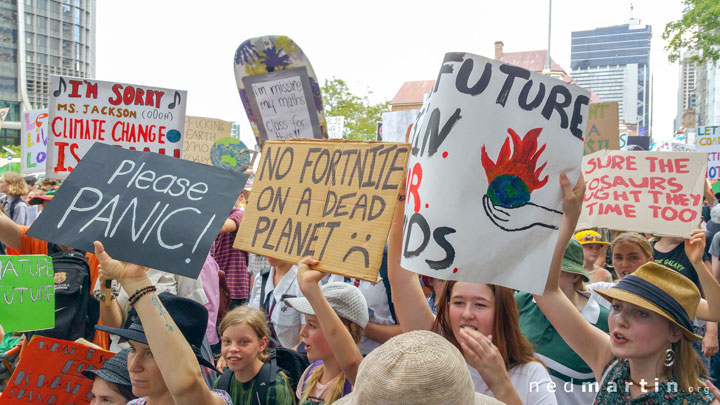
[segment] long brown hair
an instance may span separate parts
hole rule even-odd
[[[671,347],[675,352],[675,361],[672,366],[666,369],[666,376],[671,381],[677,382],[679,391],[687,392],[691,389],[695,391],[706,385],[700,380],[708,378],[705,367],[696,351],[692,346],[692,343],[683,336],[678,342],[672,344]]]
[[[503,358],[507,371],[515,366],[533,361],[541,362],[534,357],[534,351],[531,344],[522,333],[519,326],[519,314],[512,290],[501,286],[486,284],[493,292],[495,302],[492,332],[492,342],[498,349]],[[432,330],[440,334],[462,351],[461,346],[454,336],[449,315],[450,301],[452,290],[457,281],[447,281],[442,291],[437,309],[437,315]]]

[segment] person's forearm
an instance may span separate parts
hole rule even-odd
[[[348,331],[340,318],[330,305],[323,295],[319,285],[313,285],[309,291],[303,293],[310,303],[314,311],[326,340],[333,353],[336,360],[347,378],[354,384],[358,368],[363,358],[349,331]]]
[[[399,325],[395,324],[391,325],[384,325],[376,323],[369,322],[364,330],[364,334],[371,339],[381,343],[385,343],[385,342],[393,337],[402,333],[402,329]]]
[[[701,260],[692,264],[698,276],[699,281],[707,301],[708,315],[708,320],[720,321],[720,285],[707,267]]]
[[[0,215],[0,241],[6,245],[6,246],[19,251],[21,244],[21,234],[19,226],[11,219],[6,215]]]
[[[109,305],[107,305],[103,302],[100,303],[100,319],[103,325],[106,326],[116,328],[121,328],[123,325],[123,317],[122,310],[119,304],[116,299],[112,299]]]
[[[199,401],[203,400],[202,392],[203,388],[208,391],[202,376],[198,362],[190,346],[166,309],[156,293],[148,293],[139,298],[134,306],[142,323],[146,337],[154,358],[162,374],[164,382],[177,404],[178,399],[192,397]],[[122,286],[131,295],[140,289],[153,285],[146,276],[143,280],[134,279],[130,281],[123,282]]]
[[[388,278],[390,282],[394,306],[398,321],[404,332],[416,330],[430,330],[434,321],[434,316],[428,305],[416,274],[405,269],[401,265],[401,257],[403,230],[404,203],[398,202],[389,234],[388,247]]]

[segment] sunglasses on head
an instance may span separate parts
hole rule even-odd
[[[602,242],[602,236],[598,235],[587,235],[581,239],[580,240],[580,241],[589,242]]]

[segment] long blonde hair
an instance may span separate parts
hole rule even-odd
[[[313,369],[310,375],[306,378],[302,395],[301,403],[305,402],[312,391],[323,375],[324,369],[324,365],[320,365]],[[327,405],[331,404],[342,397],[346,378],[343,372],[341,373],[329,391],[324,402]],[[349,329],[351,335],[356,344],[360,342],[363,330],[360,326],[345,319],[341,318],[343,322]]]
[[[678,391],[683,391],[688,392],[691,388],[694,392],[705,385],[700,378],[707,379],[708,377],[704,364],[699,356],[692,346],[691,342],[683,336],[678,342],[672,344],[671,347],[675,352],[675,361],[672,366],[666,369],[666,377],[672,381],[677,382],[678,386]]]

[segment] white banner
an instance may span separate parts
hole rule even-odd
[[[562,217],[559,175],[565,172],[573,183],[579,178],[590,93],[576,86],[514,66],[471,54],[449,53],[445,57],[436,85],[423,106],[412,130],[412,155],[409,160],[405,210],[406,218],[402,264],[411,271],[438,278],[496,284],[533,293],[542,293]]]
[[[48,178],[65,179],[94,143],[98,142],[134,150],[154,152],[180,158],[182,154],[187,93],[184,91],[52,75],[50,81],[49,119],[48,124],[49,135],[46,174]]]

